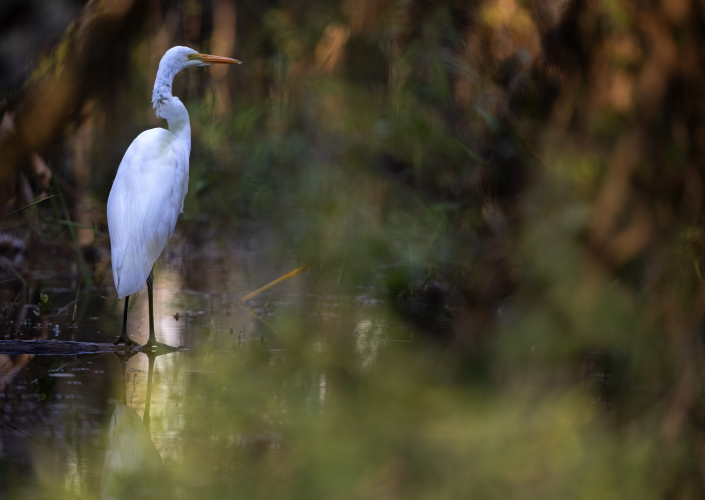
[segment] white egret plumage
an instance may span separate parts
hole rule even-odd
[[[189,158],[191,143],[191,132],[188,112],[179,99],[172,95],[172,83],[175,76],[184,68],[214,64],[241,64],[237,59],[201,54],[190,48],[177,46],[168,50],[160,61],[152,96],[152,103],[158,117],[167,119],[169,129],[157,128],[142,132],[128,148],[120,164],[108,199],[107,214],[110,238],[113,275],[119,298],[125,298],[122,333],[115,343],[136,345],[127,335],[126,326],[129,296],[140,290],[146,281],[148,287],[150,326],[149,339],[145,347],[169,347],[156,341],[153,322],[152,268],[173,233],[178,216],[183,210],[183,203],[188,187]]]

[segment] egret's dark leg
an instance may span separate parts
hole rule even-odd
[[[147,279],[149,310],[149,340],[142,348],[155,348],[169,350],[176,350],[176,348],[163,343],[157,342],[155,334],[153,314],[153,290],[154,274],[152,269]]]
[[[151,345],[156,343],[156,339],[154,326],[153,309],[153,292],[154,274],[152,269],[147,279],[148,294],[149,314],[149,339],[147,345]]]
[[[128,306],[129,296],[126,296],[125,299],[124,311],[123,320],[122,330],[120,335],[118,339],[112,343],[116,345],[123,343],[126,347],[139,345],[136,342],[130,339],[127,333],[127,322]]]

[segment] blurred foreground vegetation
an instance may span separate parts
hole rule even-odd
[[[45,25],[49,2],[7,2],[0,46],[7,69],[0,78],[0,200],[4,216],[49,194],[63,195],[0,221],[0,259],[3,304],[13,303],[25,284],[45,272],[105,293],[112,293],[105,205],[117,166],[130,141],[145,128],[166,125],[155,118],[149,100],[159,58],[173,44],[243,60],[242,67],[186,70],[175,79],[174,92],[188,107],[193,132],[189,192],[177,230],[196,243],[214,239],[227,246],[248,223],[273,228],[277,237],[260,252],[297,265],[313,264],[300,290],[304,309],[281,314],[275,325],[290,338],[285,354],[202,348],[184,363],[200,373],[189,381],[180,452],[165,461],[185,498],[240,498],[701,498],[705,493],[703,366],[705,290],[702,283],[705,132],[705,5],[698,1],[647,2],[566,0],[408,1],[367,0],[262,2],[221,0],[64,2],[58,2],[52,30]],[[357,310],[362,289],[382,300],[368,319]],[[336,296],[335,321],[317,313],[317,297]],[[412,339],[401,347],[384,339]]]

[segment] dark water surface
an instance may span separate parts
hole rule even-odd
[[[616,438],[605,429],[603,404],[586,389],[564,390],[540,369],[532,376],[511,376],[509,360],[490,371],[487,351],[473,350],[465,357],[404,320],[371,288],[343,289],[336,272],[321,273],[318,264],[242,303],[240,298],[301,266],[268,226],[240,230],[237,238],[225,239],[215,231],[189,231],[189,221],[180,221],[179,231],[166,247],[155,273],[155,323],[157,340],[186,349],[157,356],[140,353],[67,356],[0,355],[0,499],[196,498],[200,499],[537,498],[655,498],[651,480],[638,472],[658,455],[658,448]],[[121,329],[123,301],[117,301],[108,266],[95,259],[96,286],[80,286],[77,272],[49,260],[31,265],[25,287],[13,280],[0,283],[1,338],[34,338],[110,342]],[[148,339],[148,295],[142,292],[130,300],[128,332],[141,344]],[[34,315],[41,292],[53,303],[41,320]],[[529,344],[517,359],[530,368],[539,361]]]
[[[218,377],[218,366],[255,360],[257,367],[274,367],[286,357],[288,344],[251,312],[270,322],[283,315],[314,318],[317,327],[342,328],[336,296],[314,296],[301,290],[308,277],[305,273],[273,287],[247,302],[251,310],[241,304],[239,298],[299,266],[291,259],[281,259],[266,252],[268,231],[256,230],[233,242],[207,238],[195,245],[178,236],[170,241],[155,274],[155,325],[158,341],[187,349],[150,358],[145,353],[65,356],[0,355],[0,495],[20,498],[47,497],[94,498],[111,496],[100,488],[111,473],[105,463],[110,452],[109,429],[112,416],[126,407],[148,430],[148,436],[167,467],[181,462],[185,440],[195,427],[185,414],[189,406],[204,404],[203,393],[193,389],[205,372],[209,391]],[[15,292],[6,285],[3,297],[3,338],[35,338],[109,343],[116,338],[121,326],[123,301],[117,301],[110,276],[87,292],[78,292],[78,281],[55,271],[37,277],[20,295],[32,302],[40,292],[47,294],[52,304],[44,318],[37,320],[32,303],[21,305],[11,316],[8,300]],[[148,298],[144,291],[131,299],[127,331],[136,342],[144,343],[148,336]],[[350,344],[360,353],[360,362],[369,364],[379,344],[372,319],[358,320],[356,340]],[[269,429],[230,435],[240,448],[276,449],[279,438]],[[324,405],[328,383],[321,370],[308,370],[303,397],[311,404]],[[275,391],[269,376],[260,387],[257,379],[227,381],[228,389],[245,383],[256,392]],[[362,291],[353,300],[362,309],[374,309],[376,301]],[[311,331],[315,346],[326,341],[321,331]],[[253,414],[248,419],[272,419],[271,410],[267,416]],[[135,466],[143,474],[149,474],[139,460]]]

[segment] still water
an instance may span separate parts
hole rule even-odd
[[[195,486],[188,481],[159,481],[161,490],[149,490],[147,476],[154,475],[139,456],[157,451],[166,468],[183,466],[184,446],[200,424],[188,421],[187,409],[200,405],[222,405],[223,401],[207,398],[210,390],[221,396],[238,386],[273,397],[262,406],[233,410],[235,423],[245,413],[242,429],[232,428],[224,439],[241,449],[270,454],[281,446],[278,420],[285,412],[277,395],[290,372],[275,373],[287,356],[287,342],[273,330],[277,317],[286,316],[316,325],[310,332],[314,351],[322,352],[327,331],[348,328],[354,341],[346,343],[359,353],[360,366],[371,362],[379,345],[380,328],[374,327],[374,315],[367,314],[350,328],[344,327],[339,312],[340,296],[315,296],[305,290],[306,272],[265,291],[243,305],[239,298],[299,266],[294,260],[262,251],[271,235],[260,227],[226,243],[217,237],[201,239],[197,244],[178,236],[169,243],[155,274],[155,326],[158,341],[185,348],[181,351],[148,357],[145,353],[65,356],[0,355],[0,495],[21,498],[98,498],[183,495]],[[29,305],[22,312],[4,317],[3,338],[33,338],[95,342],[114,341],[121,328],[123,301],[117,301],[110,276],[88,291],[78,290],[78,282],[48,268],[30,284],[29,298],[45,292],[53,304],[41,320],[36,320]],[[328,394],[324,371],[308,366],[297,383],[311,415],[319,414]],[[148,298],[144,291],[131,299],[127,330],[140,345],[148,339]],[[124,490],[109,459],[119,447],[137,446],[135,463],[122,470],[141,474],[129,477],[134,490]],[[265,377],[234,380],[221,367],[236,363],[253,364],[253,371],[265,370]],[[352,301],[360,311],[345,310],[348,322],[362,310],[373,312],[378,302],[363,290]],[[228,426],[230,400],[221,410],[219,425]],[[196,388],[204,382],[208,388],[203,392]],[[137,424],[145,427],[134,433]]]
[[[338,280],[343,270],[323,273],[317,265],[259,294],[244,305],[239,299],[306,263],[293,258],[271,228],[253,226],[228,239],[214,231],[189,231],[189,221],[181,221],[180,232],[169,242],[155,272],[155,321],[157,340],[185,349],[159,356],[102,354],[71,356],[0,355],[0,498],[19,499],[192,499],[261,499],[655,498],[652,477],[639,473],[657,458],[659,447],[643,447],[644,439],[625,440],[605,427],[604,404],[591,393],[592,379],[603,391],[606,379],[586,367],[578,389],[554,383],[556,372],[543,370],[532,346],[509,341],[514,357],[492,359],[492,351],[479,349],[465,351],[431,339],[434,333],[408,323],[374,289],[343,289]],[[111,342],[121,328],[123,302],[116,300],[109,268],[99,257],[92,265],[97,275],[94,288],[80,286],[75,269],[62,270],[49,258],[32,264],[24,293],[16,281],[0,282],[0,337]],[[148,297],[144,292],[130,300],[128,332],[142,344],[148,339]],[[40,321],[32,313],[41,292],[53,303]]]

